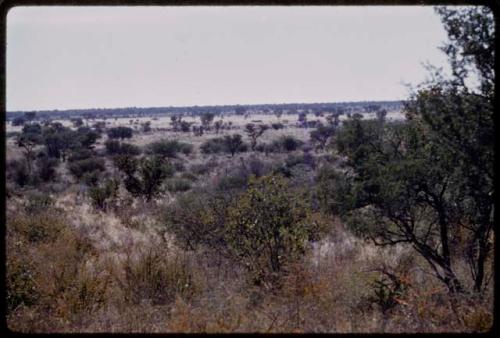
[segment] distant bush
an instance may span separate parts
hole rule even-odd
[[[133,135],[133,129],[128,127],[116,127],[108,129],[107,133],[109,138],[111,139],[115,139],[119,138],[120,139],[131,138]]]
[[[230,153],[233,157],[235,153],[247,151],[248,147],[242,140],[241,135],[237,134],[227,135],[223,137],[213,138],[206,141],[201,145],[200,149],[202,153],[207,154]]]
[[[12,126],[20,126],[25,125],[23,124],[27,121],[23,118],[25,117],[20,116],[15,118],[12,121]]]
[[[75,161],[69,164],[69,170],[76,178],[80,179],[86,173],[91,172],[96,170],[101,171],[105,171],[105,165],[104,160],[99,158],[92,157],[81,160]]]
[[[289,152],[294,151],[300,148],[304,143],[298,139],[290,135],[285,135],[287,136],[282,136],[268,144],[261,144],[256,147],[256,151],[274,153],[285,152]]]
[[[272,122],[271,127],[275,130],[283,129],[285,126],[281,123],[273,123]]]
[[[141,149],[139,147],[132,144],[116,141],[118,140],[106,140],[105,145],[106,151],[108,155],[115,155],[119,154],[121,155],[125,154],[132,155],[138,155],[141,153]]]
[[[204,154],[216,154],[221,153],[225,151],[225,147],[223,138],[211,138],[213,139],[209,139],[202,144],[200,148],[201,152]]]
[[[147,153],[156,155],[162,158],[176,158],[178,153],[182,153],[185,155],[189,155],[192,151],[194,147],[190,144],[186,143],[175,140],[163,140],[154,142],[146,146]]]

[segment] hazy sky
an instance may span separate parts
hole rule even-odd
[[[231,104],[315,102],[404,99],[408,90],[402,83],[418,83],[426,78],[422,63],[427,61],[442,67],[446,59],[437,47],[447,38],[439,18],[431,7],[327,7],[17,7],[9,11],[7,19],[7,110],[28,110],[112,107],[140,107]]]

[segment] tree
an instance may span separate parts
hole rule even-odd
[[[419,87],[404,107],[409,122],[381,124],[377,121],[363,121],[358,116],[348,121],[336,140],[339,153],[347,159],[346,163],[350,170],[342,174],[349,187],[342,196],[346,210],[343,212],[353,229],[369,237],[378,245],[393,245],[397,243],[408,243],[428,262],[435,276],[445,284],[451,293],[464,291],[464,284],[459,280],[454,263],[454,247],[459,232],[465,232],[465,257],[469,265],[475,292],[482,293],[489,279],[486,267],[492,248],[494,197],[493,174],[493,111],[494,79],[493,68],[488,66],[493,64],[493,18],[491,13],[481,6],[457,9],[442,8],[438,9],[451,41],[442,49],[448,54],[453,74],[449,80],[439,73],[431,81]],[[481,85],[475,89],[467,87],[469,71],[474,71]]]
[[[241,135],[237,134],[232,134],[234,135],[228,135],[224,136],[223,142],[226,152],[230,153],[232,158],[237,152],[238,152],[246,150],[246,147],[242,140],[242,139]]]
[[[324,149],[326,144],[331,137],[335,134],[336,128],[337,127],[331,126],[324,126],[320,125],[318,128],[310,133],[310,138],[312,143],[316,144],[317,148],[322,150]]]
[[[145,157],[137,161],[132,162],[125,160],[119,164],[119,168],[125,173],[124,184],[126,189],[135,197],[142,197],[147,201],[149,201],[161,192],[161,185],[166,178],[173,175],[173,168],[165,163],[161,158],[157,156]],[[128,164],[129,166],[123,165]]]
[[[215,122],[214,125],[216,133],[217,134],[219,134],[219,132],[221,129],[223,125],[223,121],[221,120],[219,120]]]
[[[252,151],[254,151],[257,144],[257,139],[270,127],[267,125],[262,125],[264,124],[256,125],[252,123],[246,124],[245,131],[250,139],[251,139],[251,147]]]
[[[206,112],[200,115],[200,120],[203,128],[207,130],[210,130],[210,126],[212,122],[214,119],[215,115],[214,113]]]
[[[41,141],[41,135],[38,133],[29,132],[25,133],[24,131],[17,137],[17,145],[24,149],[24,155],[27,163],[28,175],[31,175],[32,171],[32,163],[34,159],[34,149]]]

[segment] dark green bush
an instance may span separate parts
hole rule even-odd
[[[69,164],[69,170],[76,178],[80,179],[86,173],[94,171],[105,171],[105,164],[103,159],[99,158],[92,157],[81,160],[75,161]]]

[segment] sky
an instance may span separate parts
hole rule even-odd
[[[416,85],[426,79],[425,62],[446,68],[446,56],[438,49],[447,39],[439,17],[430,6],[371,6],[242,7],[42,7],[14,7],[7,15],[7,69],[6,102],[8,111],[99,108],[278,103],[302,103],[405,99],[408,95],[407,83]]]

